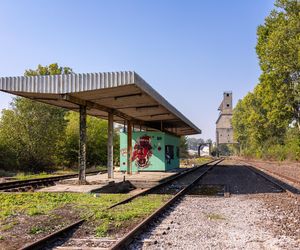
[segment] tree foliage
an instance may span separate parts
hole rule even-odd
[[[187,158],[189,157],[188,150],[188,138],[185,136],[181,136],[180,139],[179,150],[179,154],[181,158]]]
[[[57,107],[20,97],[15,97],[11,104],[11,109],[3,110],[0,120],[0,169],[15,171],[16,170],[36,172],[47,170],[51,167],[63,166],[72,167],[78,166],[79,130],[79,114]],[[106,165],[107,157],[107,121],[98,118],[87,116],[87,166]],[[39,65],[35,71],[30,69],[25,71],[25,76],[47,75],[68,74],[72,73],[72,69],[67,67],[60,67],[57,63],[46,66]],[[114,154],[115,164],[118,164],[119,154],[119,138],[117,132],[114,138]]]
[[[64,119],[65,111],[54,107],[39,103],[23,98],[14,98],[12,105],[12,110],[3,110],[0,126],[0,133],[2,140],[7,148],[9,148],[16,157],[16,163],[21,169],[34,171],[37,167],[42,168],[48,167],[54,164],[56,160],[55,155],[60,151],[59,143],[63,138],[63,134],[66,123]]]
[[[257,43],[256,50],[262,72],[258,84],[252,93],[248,93],[235,107],[232,121],[235,133],[235,139],[239,142],[241,151],[244,154],[260,157],[265,156],[281,159],[289,158],[294,159],[299,159],[300,149],[300,93],[299,89],[300,63],[299,43],[300,33],[300,5],[294,0],[278,0],[275,5],[276,7],[265,20],[264,24],[258,27],[257,32]],[[290,149],[294,151],[288,153]],[[290,135],[294,136],[292,139]]]
[[[57,156],[61,150],[60,146],[64,136],[64,131],[66,126],[66,122],[64,118],[66,111],[63,109],[24,98],[18,97],[13,99],[11,104],[12,110],[3,110],[0,125],[0,134],[2,145],[6,150],[7,154],[14,157],[8,157],[8,155],[2,159],[11,159],[10,164],[6,162],[3,165],[7,168],[16,168],[20,170],[33,171],[39,171],[54,165],[58,161]],[[56,64],[52,64],[44,67],[40,64],[36,70],[25,70],[25,76],[46,75],[52,75],[73,72],[70,68],[64,67],[60,67]]]
[[[95,117],[87,116],[87,165],[90,166],[102,165],[106,165],[107,159],[107,135],[108,125],[107,121]],[[79,114],[74,112],[70,112],[66,115],[66,119],[68,123],[65,134],[65,138],[63,146],[62,157],[61,156],[62,161],[61,164],[70,167],[76,166],[78,163],[79,134]],[[119,154],[119,135],[117,130],[115,130],[114,141],[114,156],[115,164],[118,164]]]

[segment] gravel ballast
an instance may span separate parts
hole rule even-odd
[[[252,249],[300,249],[300,240],[297,234],[292,234],[290,231],[297,231],[297,228],[290,229],[289,234],[281,230],[277,223],[283,222],[288,223],[289,217],[288,213],[279,213],[281,221],[276,220],[278,209],[274,209],[271,202],[274,198],[277,202],[274,206],[277,207],[281,197],[285,197],[284,202],[292,202],[286,200],[286,194],[257,194],[255,195],[238,195],[227,198],[205,197],[195,197],[187,196],[178,204],[172,208],[168,214],[138,238],[131,244],[130,249]],[[296,211],[290,220],[293,221],[300,215],[300,211]],[[296,210],[299,206],[296,202],[291,209]],[[299,228],[294,222],[294,226]]]

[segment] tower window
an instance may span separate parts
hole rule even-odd
[[[231,105],[228,104],[225,106],[229,107]]]
[[[226,94],[228,98],[229,96],[228,92],[227,94]]]

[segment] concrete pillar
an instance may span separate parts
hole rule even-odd
[[[111,113],[109,113],[108,116],[108,136],[107,153],[107,160],[108,174],[108,178],[114,178],[113,161],[113,145],[114,127],[113,121],[114,115]]]
[[[86,137],[86,115],[87,117],[86,110],[86,106],[82,106],[81,104],[80,109],[80,134],[79,153],[79,184],[85,184],[86,182]]]
[[[132,125],[131,121],[127,121],[127,174],[132,174],[132,159],[131,161],[132,153]]]

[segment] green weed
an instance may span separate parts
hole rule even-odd
[[[3,231],[7,231],[11,229],[16,225],[19,223],[15,221],[10,223],[9,223],[1,226],[0,230]]]
[[[18,180],[27,180],[37,178],[44,178],[49,177],[56,176],[56,174],[49,174],[45,172],[44,172],[37,174],[23,173],[19,173],[15,176],[14,177]]]
[[[99,198],[91,194],[63,193],[38,193],[0,193],[0,200],[2,201],[0,204],[0,222],[15,215],[22,215],[37,216],[42,214],[50,216],[55,216],[54,210],[66,207],[96,225],[96,236],[102,237],[116,230],[121,227],[135,223],[151,213],[165,202],[170,197],[167,195],[148,195],[135,199],[131,202],[121,205],[110,210],[106,210],[108,207],[129,197],[127,194],[101,194]],[[42,232],[46,229],[39,227],[34,227],[30,229],[29,234],[37,234]]]
[[[167,195],[147,195],[133,200],[132,202],[119,206],[111,210],[107,211],[94,211],[93,221],[100,221],[100,225],[96,229],[96,236],[101,237],[109,235],[109,231],[114,231],[121,227],[125,226],[138,220],[143,218],[153,212],[165,202],[170,197]]]
[[[35,226],[33,227],[29,230],[29,234],[37,234],[41,233],[45,231],[45,228],[39,227],[40,226]]]
[[[82,217],[92,214],[90,212],[102,210],[117,202],[118,202],[130,196],[123,194],[104,194],[99,197],[95,197],[90,194],[60,193],[36,193],[0,193],[0,221],[11,216],[15,214],[21,214],[33,216],[50,213],[52,210],[57,209],[66,205],[69,205],[73,207],[81,213]]]
[[[109,221],[105,221],[99,225],[96,229],[96,236],[98,237],[102,237],[106,236],[109,229]]]

